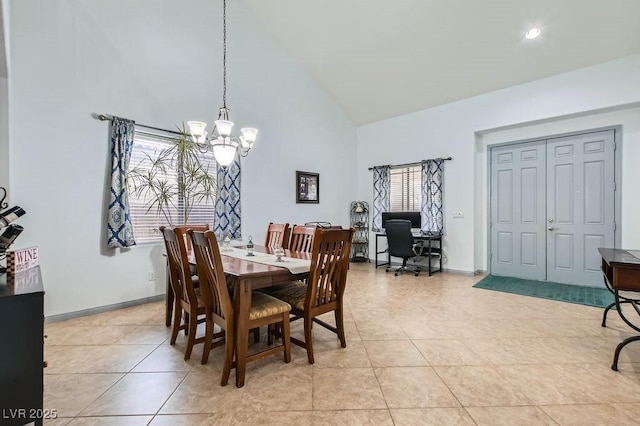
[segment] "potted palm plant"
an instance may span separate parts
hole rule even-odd
[[[163,218],[171,226],[187,224],[194,207],[209,203],[214,206],[217,190],[216,168],[210,166],[213,162],[204,161],[204,155],[192,141],[183,124],[179,131],[179,136],[170,139],[166,148],[157,151],[152,154],[145,152],[144,159],[130,169],[127,175],[130,193],[134,194],[139,199],[144,199],[147,207],[147,212],[154,211],[159,218]]]

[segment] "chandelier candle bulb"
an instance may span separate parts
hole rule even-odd
[[[241,129],[242,135],[241,142],[244,148],[249,149],[251,149],[255,141],[258,131],[258,129],[252,128],[243,128]]]
[[[205,131],[204,134],[199,137],[192,136],[192,138],[196,143],[201,144],[206,144],[208,132]]]
[[[207,123],[199,121],[188,121],[187,124],[189,128],[190,133],[196,142],[200,142],[200,137],[205,136],[206,137],[207,132],[205,131]]]
[[[226,120],[216,120],[215,123],[217,129],[220,135],[226,138],[230,136],[231,134],[234,123],[230,121]]]

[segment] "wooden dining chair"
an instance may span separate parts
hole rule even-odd
[[[276,247],[280,247],[285,248],[289,246],[290,232],[291,230],[288,223],[282,224],[271,223],[270,222],[268,226],[267,234],[265,240],[265,247],[275,248]]]
[[[194,231],[203,232],[210,230],[209,224],[189,224],[185,225],[173,226],[173,230],[180,229],[183,233],[185,241],[185,245],[188,253],[191,253],[192,249],[192,243],[191,239],[188,234],[188,230],[190,229]],[[192,275],[197,276],[197,272],[192,270]]]
[[[203,364],[207,362],[209,353],[212,346],[214,323],[225,330],[225,358],[221,382],[222,387],[228,383],[231,368],[235,367],[234,358],[236,344],[248,345],[248,342],[234,342],[236,325],[234,321],[234,308],[230,298],[218,244],[213,231],[199,232],[190,232],[193,244],[198,272],[202,289],[209,288],[212,297],[205,300],[206,316],[205,346],[202,360]],[[284,359],[287,364],[291,359],[289,314],[291,306],[287,303],[259,292],[252,292],[251,305],[249,316],[249,329],[254,329],[266,325],[277,324],[282,331],[283,344],[247,356],[246,362],[254,361],[275,353],[284,352]]]
[[[196,332],[197,324],[205,321],[205,306],[202,300],[200,290],[194,286],[191,276],[188,258],[183,231],[179,228],[173,229],[165,227],[159,227],[164,239],[169,267],[169,278],[174,295],[173,318],[173,327],[170,342],[171,346],[175,344],[179,331],[184,329],[187,336],[187,346],[184,357],[185,361],[190,358],[194,344],[205,342],[204,337],[196,338]]]
[[[344,330],[343,311],[343,298],[346,282],[351,245],[354,229],[327,229],[317,228],[313,240],[312,257],[309,275],[306,283],[298,281],[260,290],[288,303],[292,306],[290,321],[304,319],[304,342],[291,337],[291,342],[306,348],[309,363],[314,364],[312,328],[314,322],[336,333],[343,348],[346,347],[346,338]],[[336,327],[330,325],[315,317],[334,310]]]
[[[193,229],[195,231],[201,231],[203,232],[210,229],[208,224],[191,224],[187,225],[180,225],[172,227],[175,230],[180,229],[185,237],[185,246],[189,254],[192,249],[192,244],[187,232],[189,229]],[[194,287],[199,287],[197,272],[194,265],[190,265],[190,272],[192,280]],[[167,303],[166,310],[166,325],[169,326],[171,325],[171,318],[173,315],[172,308],[172,304]],[[167,288],[167,292],[171,291],[171,286],[168,282]],[[170,274],[167,263],[167,278],[169,278]],[[161,226],[161,234],[163,228]]]
[[[315,230],[316,232],[317,227],[313,226],[298,225],[294,225],[291,231],[291,236],[288,248],[293,251],[307,252],[311,252],[313,241]]]

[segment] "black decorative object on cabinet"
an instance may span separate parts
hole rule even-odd
[[[366,262],[370,261],[369,256],[369,207],[367,202],[363,201],[353,201],[350,206],[350,226],[355,229],[351,251],[351,261],[356,262]]]
[[[12,223],[14,221],[25,214],[25,210],[18,206],[7,209],[8,203],[5,201],[7,197],[7,191],[5,187],[0,187],[0,260],[6,260],[7,252],[9,247],[21,233],[24,230],[22,226]],[[6,272],[7,268],[4,266],[0,266],[0,273]]]

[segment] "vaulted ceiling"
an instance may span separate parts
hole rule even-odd
[[[327,0],[244,0],[245,3],[295,60],[299,61],[357,125],[363,124],[412,112],[546,77],[640,52],[640,0]],[[536,40],[526,40],[523,33],[532,26],[539,26],[543,32]]]

